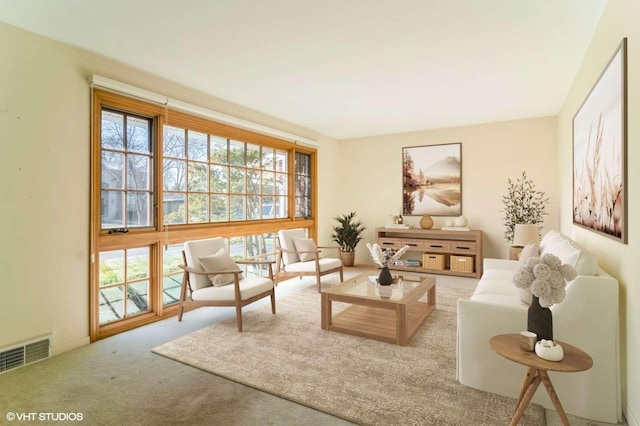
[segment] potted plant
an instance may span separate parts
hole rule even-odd
[[[539,226],[543,221],[543,216],[546,215],[545,209],[549,199],[544,192],[536,190],[533,180],[527,177],[526,172],[522,172],[522,177],[514,181],[508,178],[508,183],[507,194],[503,196],[504,210],[504,221],[505,229],[504,236],[506,240],[513,244],[514,230],[516,224],[526,224],[537,225],[539,234],[541,226]]]
[[[350,213],[340,215],[334,218],[338,223],[338,225],[334,225],[333,228],[332,240],[340,246],[341,250],[341,259],[344,266],[353,266],[355,257],[355,249],[357,245],[362,239],[362,232],[366,229],[360,220],[355,219],[356,213],[351,211]]]

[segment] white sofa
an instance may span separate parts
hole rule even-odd
[[[550,230],[540,244],[541,253],[550,252],[556,254],[566,263],[572,263],[577,269],[578,277],[566,285],[566,299],[562,303],[552,306],[554,339],[566,342],[587,352],[593,358],[593,367],[587,371],[576,373],[548,372],[565,411],[569,414],[602,422],[617,423],[621,420],[620,369],[619,357],[618,281],[597,266],[596,259],[563,235]],[[457,314],[457,378],[460,383],[477,389],[517,398],[526,372],[526,367],[503,358],[492,351],[489,346],[489,340],[493,335],[526,331],[528,305],[524,303],[518,289],[512,283],[512,276],[518,261],[485,258],[483,274],[474,293],[469,300],[459,300]],[[532,401],[552,410],[553,405],[544,389],[541,385]]]

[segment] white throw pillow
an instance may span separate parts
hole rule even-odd
[[[317,252],[318,250],[316,245],[313,239],[293,239],[293,243],[296,251],[311,252]],[[313,253],[298,253],[299,258],[303,262],[314,260],[316,259]]]
[[[539,247],[536,243],[528,243],[522,250],[520,254],[519,259],[520,263],[523,264],[530,258],[533,257],[538,257],[540,256],[540,252]]]
[[[233,270],[238,270],[239,268],[235,262],[230,256],[225,248],[221,248],[219,251],[212,255],[200,258],[199,261],[203,269],[208,272],[213,272]],[[210,275],[209,278],[214,286],[222,286],[234,283],[234,274],[221,274],[219,275]],[[239,279],[243,279],[242,274],[240,274]]]
[[[559,258],[563,264],[568,264],[575,268],[576,265],[580,257],[581,251],[575,248],[568,240],[563,239],[560,241],[555,241],[545,248],[543,254],[549,253],[553,254]]]
[[[564,235],[554,230],[549,230],[542,238],[540,242],[540,249],[542,253],[546,252],[548,246],[564,240]]]

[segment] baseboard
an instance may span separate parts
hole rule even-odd
[[[638,418],[634,413],[633,414],[631,410],[628,406],[623,409],[623,414],[626,420],[628,426],[640,426],[640,424],[638,420]]]
[[[73,349],[90,344],[90,338],[91,337],[87,336],[61,345],[54,345],[52,349],[53,349],[53,354],[54,356]]]

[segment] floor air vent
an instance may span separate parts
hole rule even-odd
[[[39,361],[51,357],[52,335],[48,335],[40,337],[5,348],[0,349],[0,374],[13,369]]]

